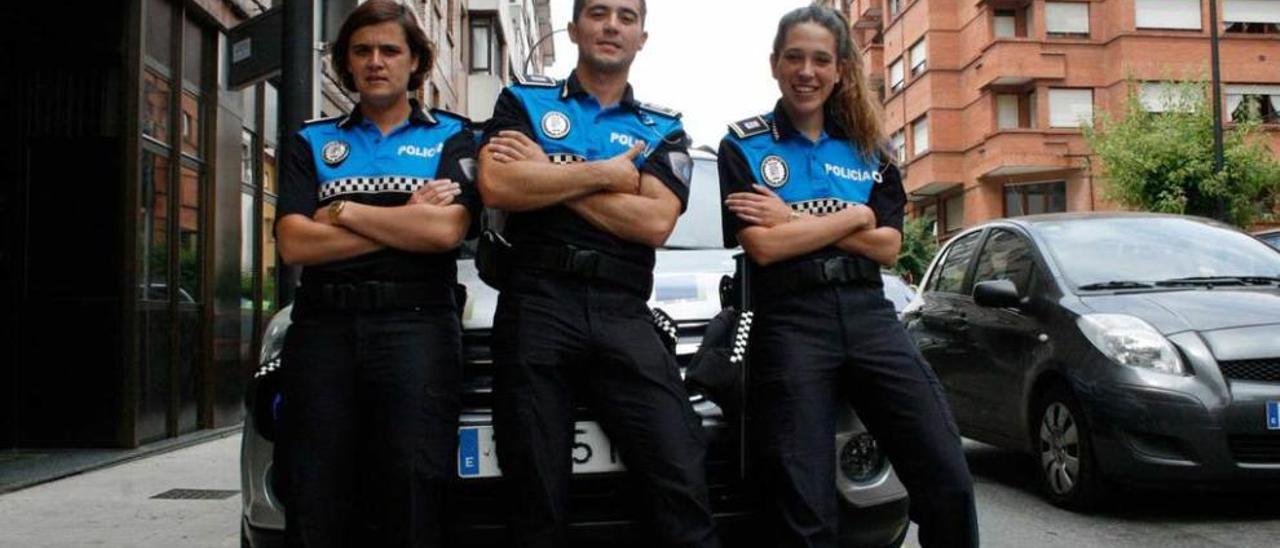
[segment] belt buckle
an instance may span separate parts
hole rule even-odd
[[[570,271],[575,273],[589,276],[593,275],[597,272],[600,258],[600,254],[593,250],[574,250],[570,252],[568,266]]]
[[[822,265],[822,273],[823,281],[827,283],[842,283],[848,281],[848,277],[844,261],[838,257],[834,257],[823,260]]]

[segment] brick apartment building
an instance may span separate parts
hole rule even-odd
[[[874,88],[882,91],[885,125],[905,172],[912,215],[934,217],[941,240],[965,227],[993,218],[1033,213],[1114,209],[1104,198],[1104,183],[1078,126],[1100,112],[1122,113],[1127,97],[1127,77],[1137,80],[1147,108],[1164,111],[1160,81],[1172,78],[1208,78],[1210,71],[1209,0],[852,0],[848,6],[856,37],[862,45]],[[1219,0],[1221,70],[1225,120],[1229,123],[1252,105],[1262,117],[1277,152],[1280,145],[1280,0]]]

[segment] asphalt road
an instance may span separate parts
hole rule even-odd
[[[0,547],[225,547],[238,546],[239,495],[203,500],[171,500],[151,498],[170,489],[182,488],[233,492],[239,489],[238,470],[239,435],[235,435],[175,451],[76,476],[0,496]],[[1280,547],[1280,494],[1218,495],[1173,492],[1123,491],[1115,494],[1113,509],[1094,515],[1075,514],[1049,505],[1036,494],[1032,459],[1023,455],[968,441],[965,449],[975,476],[983,545],[990,547],[1155,547]]]

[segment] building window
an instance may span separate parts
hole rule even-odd
[[[904,0],[887,0],[887,4],[889,15],[891,19],[896,17],[901,14]]]
[[[1001,93],[996,95],[997,129],[1030,128],[1036,127],[1036,108],[1035,91],[1023,93]]]
[[[1066,204],[1065,180],[1056,182],[1006,185],[1004,193],[1004,217],[1011,217],[1049,213],[1058,213],[1067,211]]]
[[[1271,34],[1280,33],[1280,2],[1272,0],[1225,0],[1223,7],[1223,19],[1227,32],[1255,34]]]
[[[1088,37],[1090,32],[1089,17],[1089,3],[1075,2],[1045,2],[1046,32],[1049,37]]]
[[[913,156],[920,156],[930,149],[928,120],[927,116],[922,116],[912,123],[913,139]]]
[[[906,159],[905,133],[901,130],[899,130],[892,135],[890,141],[890,146],[893,154],[896,160],[899,164],[905,163]]]
[[[1031,11],[1027,8],[1017,8],[1015,9],[997,9],[993,11],[993,34],[995,38],[1012,38],[1027,37],[1030,20]]]
[[[1069,89],[1057,88],[1049,90],[1050,127],[1061,128],[1077,128],[1084,124],[1091,124],[1093,113],[1092,89]]]
[[[1272,85],[1226,85],[1225,89],[1227,108],[1232,122],[1253,118],[1266,123],[1280,123],[1280,86]]]
[[[920,75],[927,67],[927,53],[926,40],[923,38],[910,48],[910,53],[911,73],[913,77]]]
[[[478,73],[493,74],[493,56],[492,51],[493,19],[488,17],[473,17],[471,21],[471,50],[470,73]]]
[[[945,199],[943,205],[943,229],[945,233],[951,233],[963,229],[964,225],[965,205],[964,200],[966,195],[962,192]]]
[[[998,129],[1006,129],[1022,127],[1020,121],[1019,97],[1015,94],[1000,94],[996,96],[997,104],[997,125]]]
[[[1160,29],[1201,30],[1201,0],[1135,0],[1136,29]]]
[[[1189,112],[1194,109],[1194,105],[1186,100],[1179,88],[1169,83],[1161,82],[1145,82],[1140,85],[1139,91],[1141,101],[1146,111],[1154,113],[1177,112]]]
[[[890,88],[892,92],[900,91],[904,86],[904,69],[903,60],[900,58],[893,62],[890,66],[889,75],[890,73]]]

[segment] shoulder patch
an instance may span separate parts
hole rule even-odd
[[[729,124],[730,131],[740,139],[745,139],[750,137],[767,133],[770,131],[769,122],[762,116],[757,116]]]
[[[636,102],[637,107],[647,111],[655,113],[672,118],[681,118],[683,114],[678,111],[661,106],[642,102]]]
[[[336,122],[346,117],[343,115],[341,116],[337,116],[314,118],[303,122],[302,124],[305,128],[305,126],[318,124],[330,122]]]
[[[559,87],[559,82],[553,78],[544,75],[532,74],[523,74],[525,75],[516,74],[516,82],[520,85],[535,87]]]

